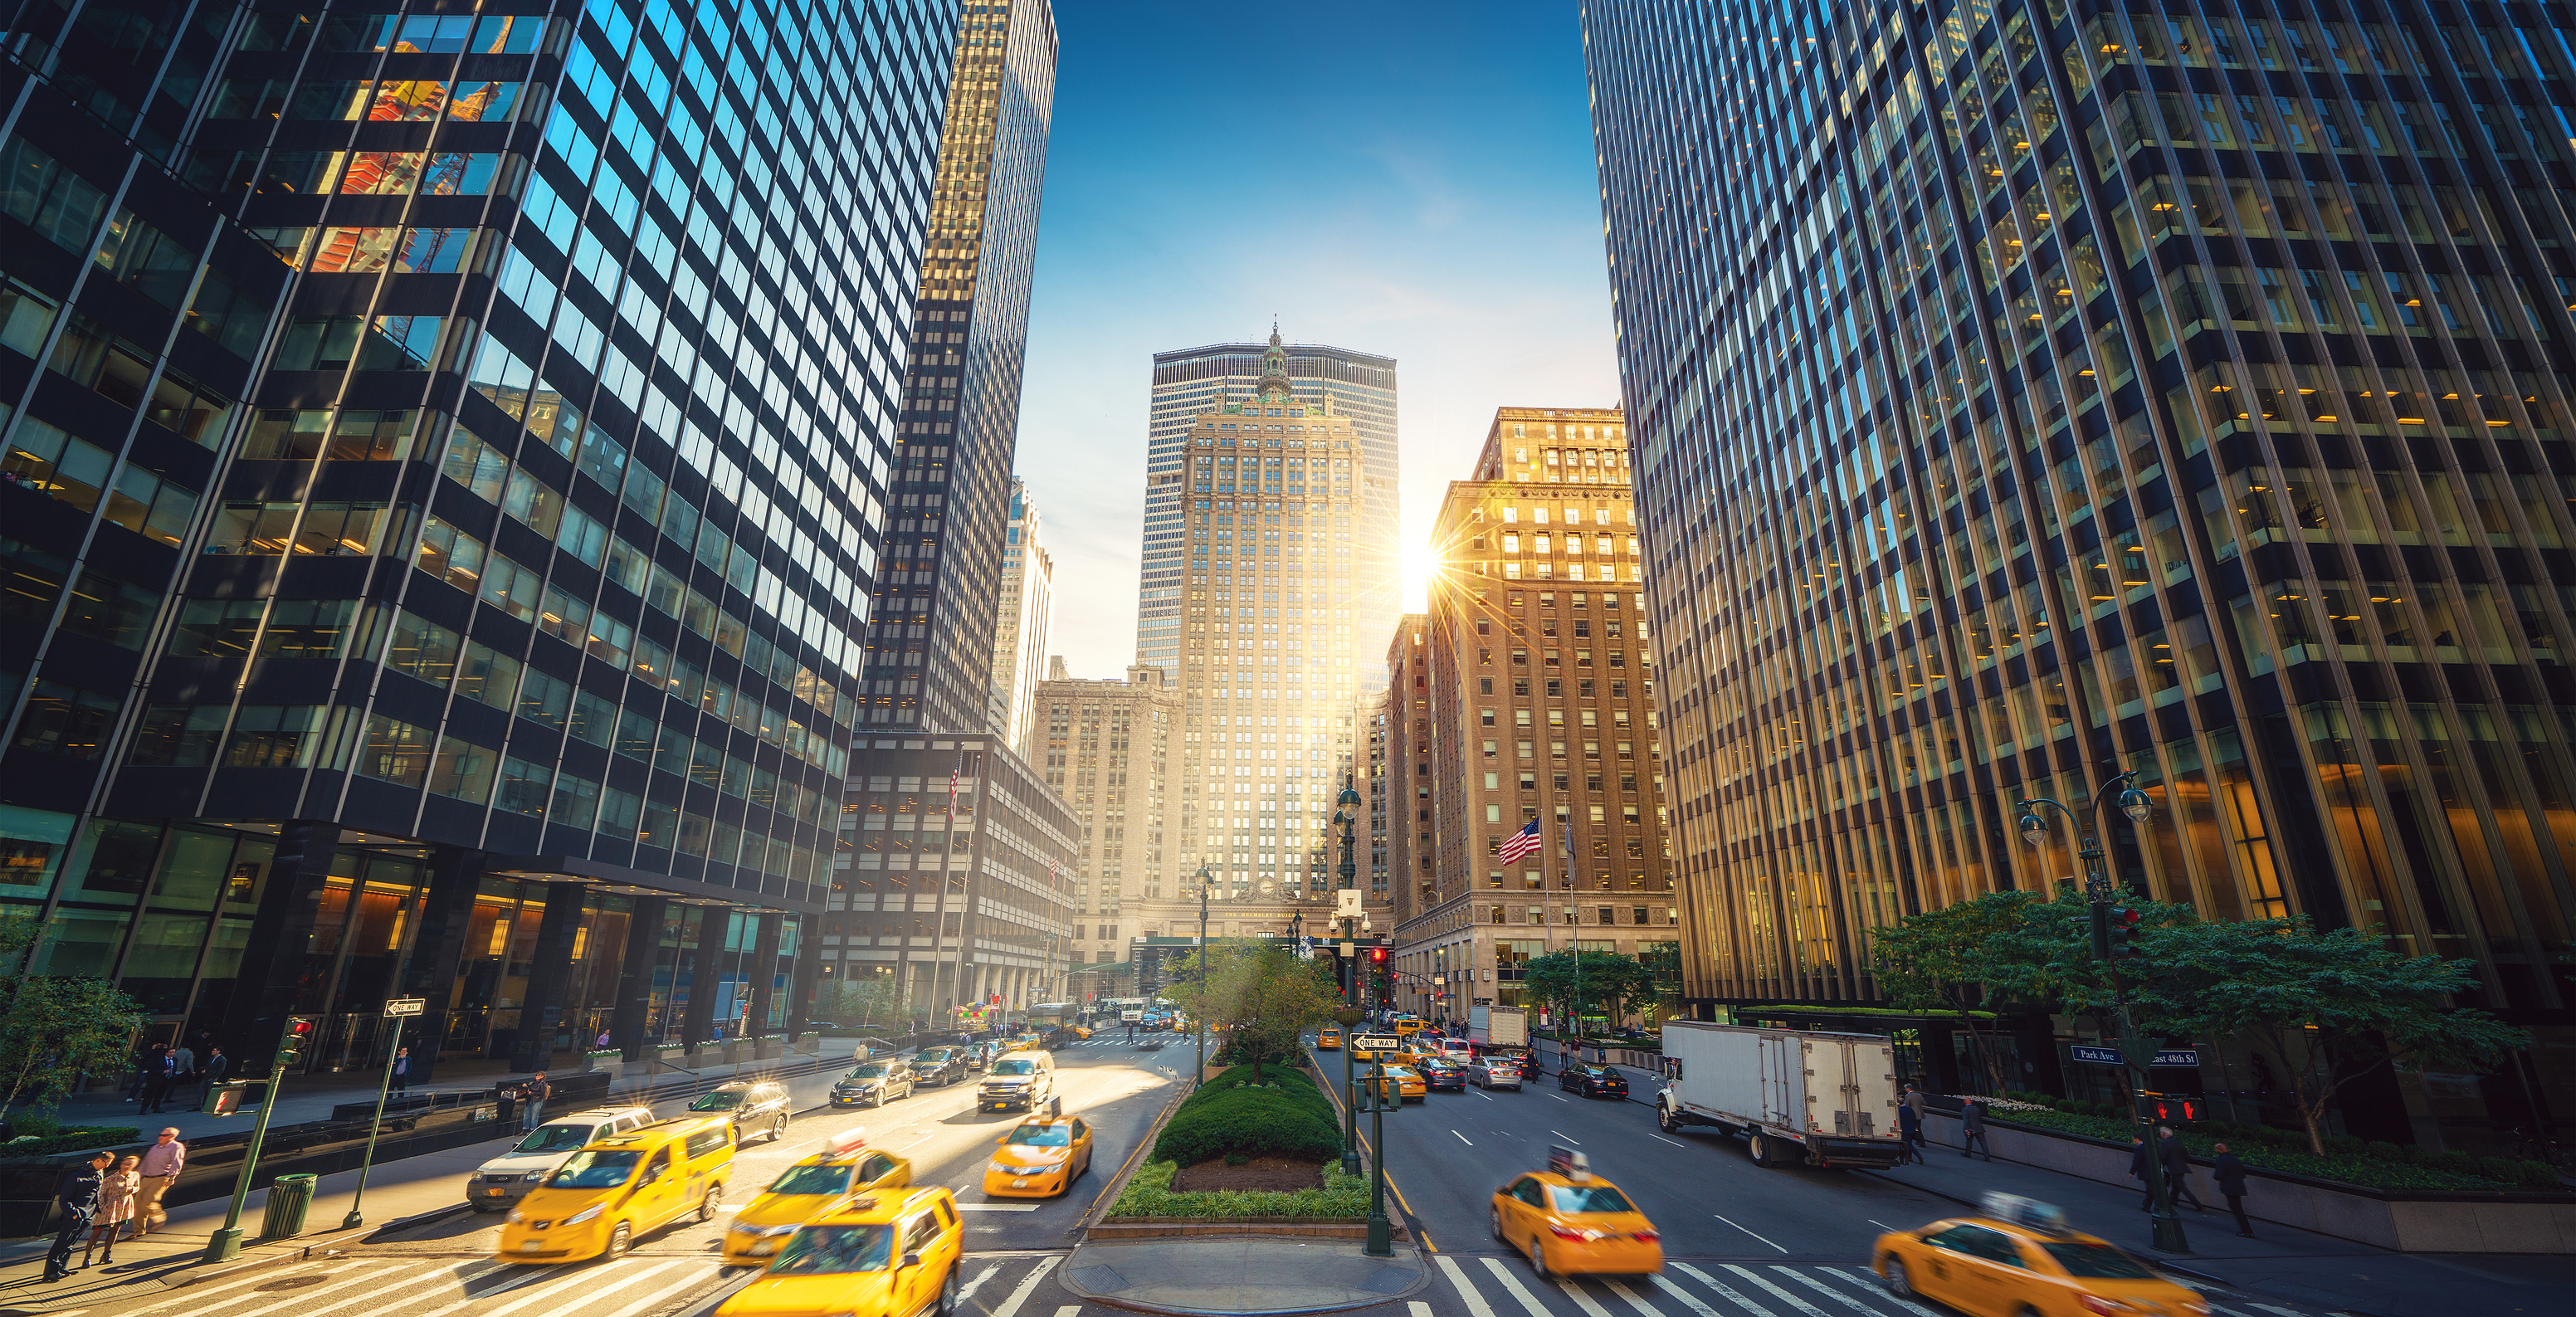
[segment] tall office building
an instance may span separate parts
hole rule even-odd
[[[1392,599],[1396,589],[1393,532],[1365,512],[1393,492],[1335,398],[1302,399],[1292,378],[1290,354],[1274,332],[1259,378],[1245,396],[1195,413],[1180,444],[1178,580],[1187,618],[1168,671],[1176,671],[1185,717],[1175,831],[1176,874],[1195,875],[1203,864],[1228,904],[1217,919],[1226,932],[1282,932],[1293,912],[1332,908],[1334,882],[1326,832],[1343,779],[1355,773],[1355,695],[1374,684],[1375,656],[1359,648],[1371,632],[1369,599]],[[1149,928],[1178,928],[1182,898],[1196,896],[1194,878],[1141,905],[1138,919]]]
[[[1038,986],[1028,972],[1030,919],[1044,911],[1046,946],[1063,933],[1062,863],[1031,867],[1027,841],[1059,827],[1064,808],[1037,781],[990,707],[994,641],[1013,506],[1013,468],[1031,275],[1058,42],[1048,0],[963,5],[954,17],[955,64],[945,103],[925,258],[917,286],[884,572],[869,638],[866,705],[853,747],[852,795],[845,804],[844,839],[857,849],[831,896],[843,970],[896,977],[916,1018],[948,1024],[952,1009],[1001,993],[1013,1007]],[[989,784],[972,816],[948,818],[951,847],[967,824],[973,849],[965,863],[951,850],[944,881],[898,876],[892,855],[868,872],[868,819],[905,799],[901,785],[945,752],[955,775],[978,771]],[[859,778],[894,783],[894,796],[859,795]]]
[[[1407,617],[1388,653],[1392,780],[1395,968],[1406,972],[1400,997],[1425,1016],[1462,1015],[1473,1004],[1521,1005],[1522,968],[1531,957],[1572,947],[1670,964],[1678,942],[1653,675],[1623,412],[1617,409],[1499,408],[1470,479],[1451,483],[1429,538],[1437,559],[1424,614]],[[1494,858],[1511,832],[1539,819],[1539,851],[1508,865]]]
[[[1683,853],[1687,992],[1703,1004],[1868,1000],[1871,928],[1996,888],[2043,890],[2074,873],[2070,857],[2015,841],[2014,800],[2039,794],[2084,808],[2109,766],[2138,772],[2154,815],[2106,829],[2116,878],[2217,919],[2298,913],[2476,964],[2475,1004],[2571,1046],[2570,857],[2561,820],[2576,790],[2569,740],[2569,522],[2571,325],[2564,310],[2569,136],[2545,108],[2576,71],[2554,31],[2465,25],[2457,10],[2406,0],[2276,20],[2186,4],[1963,3],[1694,7],[1598,0],[1583,11],[1609,249]],[[2539,1128],[2576,1105],[2567,1071],[2516,1058],[2483,1082],[2369,1078],[2338,1099],[2344,1129],[2364,1137],[2488,1151],[2498,1127]],[[2203,1083],[2238,1092],[2259,1087],[2234,1049],[2204,1047]],[[2056,1062],[2044,1025],[2022,1052],[2040,1074]]]
[[[1174,892],[1176,805],[1184,706],[1179,692],[1158,667],[1130,666],[1126,681],[1072,679],[1057,657],[1053,674],[1036,691],[1044,780],[1067,800],[1079,827],[1079,849],[1069,878],[1070,945],[1073,964],[1119,961],[1135,926],[1120,921],[1131,903],[1168,900]]]
[[[1357,561],[1370,570],[1352,604],[1362,656],[1373,662],[1400,609],[1400,578],[1396,373],[1394,359],[1319,345],[1283,344],[1275,328],[1267,344],[1233,342],[1154,355],[1136,661],[1161,666],[1178,681],[1187,537],[1184,515],[1193,492],[1183,479],[1188,438],[1199,414],[1245,400],[1260,387],[1273,350],[1284,350],[1290,396],[1300,405],[1315,409],[1329,400],[1335,411],[1349,420],[1358,449],[1378,475],[1376,486],[1356,490],[1353,506],[1364,532]],[[1373,687],[1383,676],[1372,670],[1363,679]]]
[[[950,58],[946,5],[561,3],[502,13],[306,13],[235,4],[16,6],[9,33],[0,203],[9,254],[1,511],[11,625],[0,631],[0,829],[9,875],[0,902],[40,918],[35,972],[106,977],[143,1003],[152,1039],[209,1031],[237,1056],[264,1057],[289,1011],[320,1019],[308,1066],[357,1069],[379,1058],[386,997],[427,998],[409,1033],[418,1080],[438,1061],[537,1066],[606,1032],[624,1046],[783,1030],[801,1003],[800,954],[822,905],[881,531],[906,323]]]
[[[1010,515],[1027,320],[1058,42],[1049,0],[963,5],[956,19],[956,68],[946,101],[926,252],[917,289],[884,575],[869,639],[867,722],[873,727],[941,732],[1006,732],[988,724],[988,674]]]
[[[1048,675],[1046,647],[1051,611],[1052,561],[1042,541],[1040,512],[1023,483],[1015,480],[1010,503],[987,696],[986,722],[1022,759],[1031,759],[1037,685]]]

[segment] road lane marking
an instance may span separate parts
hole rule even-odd
[[[1727,1264],[1726,1269],[1769,1292],[1798,1310],[1806,1317],[1826,1317],[1822,1311],[1750,1270],[1739,1265]]]
[[[1577,1304],[1587,1317],[1611,1317],[1610,1313],[1594,1298],[1577,1286],[1571,1278],[1557,1277],[1556,1281],[1558,1288]]]
[[[1049,1256],[1044,1258],[1026,1275],[1018,1286],[1000,1307],[992,1310],[989,1317],[1014,1317],[1036,1287],[1061,1260],[1060,1256]]]
[[[654,1292],[636,1300],[608,1315],[608,1317],[634,1317],[669,1301],[670,1295],[666,1292]],[[725,1289],[726,1296],[764,1273],[763,1268],[748,1268]],[[610,1288],[622,1290],[630,1281]]]
[[[1697,1279],[1727,1301],[1748,1312],[1763,1313],[1768,1310],[1716,1278],[1688,1264],[1668,1261],[1669,1267]],[[1678,1287],[1672,1287],[1672,1291],[1704,1312],[1705,1308]]]
[[[1014,1204],[958,1202],[954,1204],[956,1210],[965,1211],[1030,1212],[1038,1210],[1041,1204]]]
[[[1056,1311],[1055,1317],[1075,1317],[1081,1310],[1079,1305],[1068,1305],[1059,1307]]]
[[[522,1298],[483,1312],[477,1317],[502,1317],[538,1302],[552,1299],[563,1293],[579,1288],[584,1288],[600,1279],[577,1271],[574,1275],[560,1277],[555,1285],[536,1288]],[[675,1265],[677,1261],[691,1261],[699,1259],[681,1259],[647,1269],[641,1274],[648,1275]],[[610,1288],[625,1288],[623,1283]]]
[[[624,1279],[591,1291],[584,1299],[603,1298],[616,1292],[627,1289],[657,1274],[699,1259],[679,1258],[642,1269]],[[659,1301],[667,1301],[669,1294],[655,1293],[631,1304],[615,1313],[610,1317],[630,1317]],[[550,1296],[549,1291],[540,1291],[492,1312],[488,1317],[495,1317]]]
[[[1472,1142],[1453,1128],[1451,1131],[1455,1137],[1460,1138],[1461,1142],[1470,1146],[1474,1146]]]
[[[1604,1276],[1599,1278],[1609,1290],[1635,1308],[1644,1317],[1664,1317],[1663,1311],[1649,1303],[1617,1278]]]
[[[1878,1226],[1883,1230],[1888,1231],[1892,1233],[1896,1232],[1896,1228],[1874,1220],[1865,1218],[1870,1224]]]
[[[1699,1317],[1720,1317],[1719,1313],[1680,1286],[1668,1281],[1656,1287],[1657,1292],[1669,1295],[1690,1308]],[[1631,1295],[1622,1282],[1605,1278],[1605,1284],[1644,1312],[1653,1313],[1657,1310],[1646,1304],[1641,1297]]]
[[[1530,1317],[1553,1317],[1504,1265],[1500,1259],[1488,1257],[1482,1260],[1488,1269],[1521,1304]]]
[[[1673,1140],[1656,1134],[1649,1134],[1650,1137],[1677,1147],[1688,1147],[1689,1145],[1680,1141]]]
[[[1494,1317],[1494,1312],[1467,1278],[1462,1267],[1453,1256],[1440,1255],[1435,1260],[1445,1272],[1471,1317]]]
[[[179,1297],[134,1310],[128,1317],[139,1317],[184,1305],[197,1308],[206,1307],[204,1296],[225,1290],[276,1278],[297,1267],[282,1270],[261,1268],[242,1278],[200,1288],[193,1286],[185,1287]],[[330,1263],[318,1260],[308,1265],[327,1267]]]
[[[1784,1274],[1829,1298],[1869,1317],[1879,1317],[1878,1310],[1841,1291],[1796,1270],[1786,1270]]]
[[[347,1280],[307,1292],[297,1291],[294,1297],[285,1298],[236,1314],[231,1317],[257,1317],[280,1308],[308,1304],[325,1294],[362,1284],[379,1283],[387,1279],[389,1271],[399,1272],[401,1268],[381,1269],[362,1267],[353,1270]]]
[[[1408,1307],[1411,1317],[1433,1317],[1433,1312],[1429,1304],[1418,1300],[1409,1302]],[[61,1317],[70,1317],[67,1313]],[[1063,1317],[1063,1313],[1058,1316]]]
[[[961,1288],[959,1299],[961,1304],[968,1299],[987,1281],[997,1274],[1002,1269],[998,1263],[987,1267]]]
[[[1565,1139],[1568,1143],[1581,1146],[1580,1141],[1564,1134],[1560,1131],[1556,1131],[1551,1128],[1550,1132],[1557,1135],[1557,1137]]]
[[[1920,1317],[1943,1317],[1940,1313],[1914,1301],[1895,1294],[1887,1289],[1883,1280],[1867,1267],[1853,1268],[1824,1268],[1828,1273],[1849,1278],[1857,1282],[1875,1297]]]
[[[1782,1253],[1787,1254],[1789,1250],[1746,1228],[1721,1215],[1712,1213],[1712,1216],[1724,1223],[1743,1232]]]
[[[1565,1101],[1567,1100],[1560,1094],[1551,1093],[1547,1095],[1560,1101]]]

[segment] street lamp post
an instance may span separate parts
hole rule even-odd
[[[1335,801],[1337,809],[1333,822],[1341,827],[1341,859],[1339,867],[1340,890],[1356,892],[1356,866],[1354,856],[1354,829],[1361,798],[1352,785],[1353,777],[1346,773],[1345,786]],[[1346,1000],[1356,1001],[1358,997],[1356,979],[1360,969],[1355,962],[1347,966],[1353,980],[1344,987]],[[1356,917],[1345,915],[1343,919],[1342,940],[1346,948],[1354,940]],[[1355,961],[1354,957],[1345,956],[1341,959]]]
[[[2138,1037],[2115,960],[2108,967],[2121,1034],[2116,1047],[2138,1080],[2133,1083],[2133,1113],[2145,1153],[2142,1158],[2146,1192],[2151,1204],[2152,1247],[2165,1253],[2191,1254],[2173,1199],[2166,1190],[2156,1128],[2144,1087],[2155,1049]],[[2033,797],[2018,802],[2026,811],[2020,821],[2021,836],[2036,848],[2045,848],[2051,831],[2038,810],[2044,806],[2065,816],[2081,837],[2076,856],[2084,871],[2095,954],[2108,959],[2107,923],[2114,886],[2098,865],[2105,853],[2090,827],[2090,820],[2052,799]],[[2135,771],[2114,774],[2092,800],[2091,817],[2099,817],[2115,796],[2122,814],[2133,824],[2143,823],[2153,811],[2148,797],[2134,787]]]
[[[1357,1097],[1354,1069],[1351,1054],[1354,1031],[1363,1018],[1363,1013],[1354,1006],[1347,1005],[1334,1009],[1330,1016],[1342,1027],[1342,1050],[1345,1062],[1345,1097],[1346,1127],[1342,1163],[1343,1174],[1356,1175],[1359,1171],[1356,1131]]]
[[[1197,1060],[1194,1067],[1193,1085],[1204,1083],[1206,1018],[1208,1001],[1207,989],[1209,962],[1208,926],[1210,889],[1213,881],[1207,865],[1202,864],[1198,872],[1200,905],[1198,947],[1200,990],[1198,1006],[1193,1012],[1196,1017]]]

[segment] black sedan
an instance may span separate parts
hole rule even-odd
[[[1606,1096],[1624,1099],[1628,1093],[1627,1081],[1619,1072],[1608,1066],[1594,1064],[1572,1063],[1562,1069],[1559,1076],[1561,1089],[1588,1097]]]
[[[882,1107],[890,1098],[910,1096],[916,1084],[915,1073],[909,1065],[892,1059],[867,1061],[855,1067],[833,1085],[829,1101],[833,1107],[852,1106]]]
[[[942,1046],[923,1049],[908,1060],[914,1083],[923,1086],[940,1087],[967,1077],[968,1070],[963,1048]]]
[[[764,1132],[772,1142],[782,1137],[789,1122],[790,1097],[784,1084],[773,1081],[728,1081],[692,1102],[688,1109],[694,1113],[721,1113],[730,1116],[737,1143]]]
[[[1417,1067],[1423,1078],[1427,1091],[1449,1090],[1465,1091],[1466,1084],[1464,1068],[1448,1061],[1426,1057]]]

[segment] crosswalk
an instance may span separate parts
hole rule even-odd
[[[1946,1308],[1889,1294],[1866,1265],[1762,1264],[1668,1261],[1662,1274],[1651,1277],[1554,1277],[1538,1275],[1520,1256],[1443,1254],[1434,1256],[1436,1283],[1415,1306],[1415,1317],[1430,1317],[1445,1310],[1467,1317],[1954,1317]],[[2290,1307],[2231,1301],[2210,1301],[2212,1317],[2313,1317]]]

